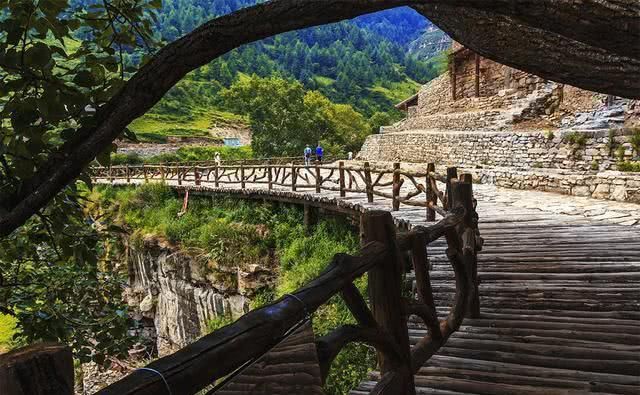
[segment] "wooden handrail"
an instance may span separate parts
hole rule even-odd
[[[396,237],[393,231],[393,222],[389,212],[375,211],[364,213],[362,219],[365,240],[370,240],[356,257],[338,253],[325,271],[314,280],[291,295],[283,297],[272,304],[250,312],[234,323],[206,336],[175,353],[151,363],[148,367],[162,374],[171,389],[180,389],[181,394],[194,394],[214,381],[231,373],[240,366],[260,356],[281,340],[287,331],[335,295],[341,293],[360,326],[342,326],[317,341],[318,354],[324,378],[333,359],[343,346],[353,341],[364,342],[378,348],[382,374],[387,378],[379,383],[378,394],[413,393],[413,375],[422,364],[441,347],[449,336],[460,326],[471,297],[477,293],[465,262],[462,235],[477,234],[472,231],[474,212],[470,196],[471,184],[454,181],[451,186],[454,208],[439,223],[425,227],[417,227],[412,231]],[[456,276],[456,297],[449,316],[445,321],[437,322],[424,251],[428,244],[445,235],[449,245],[448,254]],[[104,389],[99,394],[156,394],[165,390],[165,382],[156,374],[142,369],[133,373]],[[419,299],[413,302],[403,299],[401,289],[402,266],[398,254],[400,250],[413,250],[413,261],[419,286]],[[424,319],[430,332],[410,350],[408,341],[406,320],[409,314],[414,314]],[[369,271],[370,298],[373,308],[372,313],[353,285],[354,280]]]
[[[304,318],[307,312],[312,312],[369,270],[387,259],[389,251],[384,244],[374,242],[366,245],[357,256],[337,254],[327,269],[312,282],[293,293],[293,297],[285,296],[271,304],[249,312],[237,321],[210,334],[174,353],[151,363],[148,367],[161,373],[171,388],[180,388],[182,394],[192,394],[207,386],[217,379],[225,376],[247,361],[261,355],[279,341],[288,330]],[[143,395],[159,394],[166,390],[165,385],[161,378],[148,371],[136,371],[99,392],[103,395],[110,394],[118,395],[131,394]]]
[[[185,163],[170,166],[164,165],[129,165],[105,167],[92,167],[94,178],[117,182],[135,183],[139,180],[149,181],[155,179],[165,182],[175,182],[179,185],[192,182],[197,186],[212,185],[219,189],[221,185],[238,184],[241,189],[248,189],[257,184],[267,184],[269,190],[279,187],[286,187],[293,192],[315,190],[316,194],[325,191],[335,191],[340,193],[340,197],[346,197],[346,193],[366,195],[367,202],[374,203],[374,197],[390,199],[393,212],[398,210],[403,205],[424,207],[428,221],[434,221],[436,213],[443,215],[445,211],[439,208],[437,201],[441,200],[444,209],[450,208],[447,203],[447,197],[450,192],[449,180],[456,177],[456,168],[449,168],[447,177],[437,174],[433,163],[428,164],[426,171],[411,171],[403,170],[400,163],[394,163],[392,169],[372,166],[367,162],[360,165],[348,164],[342,161],[329,165],[316,163],[311,166],[303,164],[287,163],[277,164],[277,158],[260,164],[255,159],[251,165],[245,159],[237,165],[225,164],[221,165],[205,163],[201,164]],[[446,183],[447,192],[443,194],[438,190],[437,181]],[[419,181],[424,178],[424,184]]]
[[[94,168],[94,178],[112,181],[125,179],[129,183],[156,178],[180,184],[192,182],[200,189],[212,183],[217,189],[222,185],[239,185],[242,191],[265,183],[270,191],[275,188],[292,193],[320,193],[327,190],[339,192],[342,198],[348,193],[364,194],[368,202],[373,202],[375,196],[391,199],[393,211],[403,205],[425,207],[427,218],[434,219],[436,213],[444,218],[429,226],[415,226],[412,231],[395,236],[391,214],[385,211],[367,211],[362,216],[362,230],[367,243],[357,256],[336,255],[330,265],[319,277],[289,296],[247,314],[236,322],[205,337],[175,353],[152,363],[149,367],[161,373],[171,388],[179,388],[181,393],[193,394],[269,350],[293,326],[336,294],[340,294],[359,324],[340,327],[319,339],[316,343],[321,372],[324,380],[333,359],[346,344],[355,341],[368,343],[377,349],[382,378],[373,392],[382,394],[413,393],[413,375],[421,365],[443,345],[451,334],[460,326],[465,315],[477,316],[479,308],[476,255],[483,245],[478,230],[471,176],[464,174],[457,178],[457,168],[448,168],[446,177],[436,175],[434,164],[429,164],[426,172],[402,171],[400,163],[395,163],[392,170],[374,170],[368,162],[361,167],[339,163],[335,166],[319,165],[274,164],[270,162],[262,165],[217,166],[137,166]],[[439,321],[436,315],[425,252],[427,245],[444,236],[448,244],[447,255],[455,273],[456,289],[454,301],[447,319]],[[137,371],[103,390],[101,394],[148,394],[161,393],[165,385],[161,378],[148,371]],[[402,274],[399,251],[410,251],[417,281],[418,300],[403,299],[400,285]],[[428,329],[428,334],[410,350],[407,333],[407,317],[411,314],[421,317]],[[369,271],[370,310],[353,284],[353,280]],[[436,181],[446,181],[446,196],[439,191]],[[391,186],[390,194],[375,188]],[[437,206],[437,200],[442,200],[442,207]],[[423,193],[425,199],[417,199]],[[424,179],[424,185],[417,179]]]

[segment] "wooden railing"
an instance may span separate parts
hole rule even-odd
[[[437,211],[441,216],[449,205],[450,185],[449,180],[458,178],[456,168],[447,168],[447,177],[436,174],[434,163],[429,164],[424,172],[403,170],[400,163],[394,163],[392,168],[384,167],[373,167],[367,162],[356,164],[352,162],[339,161],[332,164],[323,164],[315,163],[308,166],[294,163],[279,164],[265,163],[257,165],[244,163],[219,165],[213,164],[129,165],[92,168],[93,178],[103,182],[119,182],[134,183],[154,180],[179,185],[204,185],[217,188],[233,188],[248,189],[265,187],[269,190],[280,189],[320,193],[327,191],[339,192],[339,197],[345,197],[347,193],[363,194],[370,204],[376,196],[385,198],[390,200],[392,211],[397,211],[401,205],[425,207],[428,221],[433,221]],[[446,183],[446,190],[442,192],[438,189],[436,180]],[[464,175],[470,183],[470,175]],[[438,207],[439,200],[443,208]]]
[[[245,165],[274,164],[304,164],[304,158],[301,154],[300,156],[287,156],[279,157],[257,158],[221,160],[220,165],[228,166],[244,164]],[[203,160],[199,161],[170,161],[154,163],[150,163],[149,165],[155,165],[174,166],[178,165],[183,166],[212,166],[216,164],[216,160]],[[323,157],[321,163],[328,164],[340,160],[344,160],[345,156],[339,156],[331,155]],[[311,162],[317,162],[316,155],[311,155]]]
[[[403,204],[427,207],[427,216],[443,215],[442,220],[427,227],[418,226],[403,234],[397,234],[389,211],[368,211],[360,218],[364,245],[358,255],[338,254],[320,276],[292,294],[283,297],[269,305],[250,312],[234,323],[210,334],[175,353],[151,363],[148,370],[137,371],[104,389],[100,394],[158,394],[167,392],[167,385],[173,393],[194,394],[264,354],[282,339],[291,329],[335,295],[341,295],[358,325],[345,325],[316,340],[317,354],[323,381],[327,376],[332,362],[344,346],[352,342],[363,342],[376,348],[382,377],[372,394],[414,394],[413,375],[446,341],[460,326],[465,315],[478,316],[479,307],[476,257],[483,244],[477,228],[478,221],[470,176],[465,174],[457,178],[455,168],[449,169],[447,177],[439,177],[431,164],[425,173],[412,173],[401,170],[397,163],[392,169],[373,169],[366,162],[362,167],[346,166],[341,162],[336,166],[300,166],[296,165],[224,166],[118,167],[95,169],[94,178],[113,180],[147,180],[161,176],[163,180],[196,185],[211,183],[216,187],[227,184],[240,185],[242,189],[266,184],[268,189],[279,187],[294,190],[306,188],[319,193],[324,190],[338,191],[342,197],[348,192],[365,193],[369,202],[375,195],[391,199],[393,211]],[[429,274],[427,255],[428,244],[442,237],[447,241],[447,256],[455,274],[455,297],[446,319],[438,320]],[[416,282],[416,298],[402,297],[402,284],[405,271],[400,255],[410,251]],[[428,328],[427,334],[412,348],[409,343],[407,320],[410,315],[419,316]],[[366,273],[371,310],[353,282]],[[442,179],[447,185],[445,193],[438,191],[435,179]],[[413,188],[399,194],[406,179]],[[375,187],[391,187],[390,194]],[[421,193],[427,197],[424,201],[415,200]],[[417,178],[425,178],[425,185],[419,183]],[[437,199],[443,203],[443,208],[436,206]],[[383,180],[387,174],[392,180]]]
[[[314,341],[322,381],[326,379],[332,362],[343,347],[352,342],[363,342],[376,348],[381,378],[372,394],[415,394],[413,376],[427,360],[443,346],[451,334],[459,328],[465,316],[478,316],[479,310],[476,254],[482,247],[470,175],[462,174],[459,179],[454,168],[448,169],[446,177],[437,176],[431,163],[424,173],[402,171],[398,163],[391,169],[373,169],[367,162],[360,166],[346,166],[342,161],[335,166],[265,165],[254,166],[123,166],[93,169],[93,178],[100,182],[123,180],[136,183],[157,179],[177,185],[185,182],[195,186],[207,183],[214,187],[233,184],[244,189],[254,187],[285,190],[336,191],[342,196],[348,193],[362,193],[370,203],[375,196],[391,199],[391,210],[398,210],[401,204],[426,207],[428,216],[442,215],[442,219],[429,226],[416,226],[411,231],[397,234],[390,211],[367,211],[361,215],[362,249],[355,255],[337,254],[322,274],[305,286],[267,306],[251,311],[232,324],[205,336],[175,353],[159,359],[102,390],[99,394],[195,394],[237,371],[266,353],[333,296],[340,294],[358,325],[344,325]],[[428,245],[443,236],[447,243],[446,254],[455,275],[455,296],[446,318],[439,320],[431,286],[427,256]],[[43,364],[39,354],[19,354],[15,355],[27,366],[34,361],[52,377],[61,376],[60,382],[68,382],[71,368]],[[412,314],[423,320],[428,333],[410,348],[407,321]],[[415,296],[403,297],[403,280],[407,270],[402,255],[410,254],[415,277]],[[368,273],[369,306],[354,284],[354,280]],[[16,388],[31,388],[32,383],[24,374],[5,374]],[[437,189],[436,180],[446,181],[444,194]],[[285,379],[296,382],[301,375],[292,374]],[[57,389],[58,393],[70,395],[72,390]],[[442,208],[435,205],[438,199],[444,204]]]

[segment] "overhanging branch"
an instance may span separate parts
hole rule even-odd
[[[81,128],[75,138],[49,157],[32,178],[26,180],[14,195],[0,202],[0,237],[8,235],[44,206],[69,183],[135,119],[146,112],[161,99],[164,94],[189,72],[242,45],[288,31],[334,22],[381,10],[402,6],[412,6],[428,17],[454,38],[491,59],[561,82],[565,82],[584,88],[629,97],[640,97],[638,46],[640,10],[636,0],[551,1],[505,0],[497,2],[474,0],[276,0],[247,8],[211,21],[160,50],[152,60],[138,71],[111,100],[99,109],[92,124],[97,126]],[[608,35],[605,39],[598,31],[606,31]]]

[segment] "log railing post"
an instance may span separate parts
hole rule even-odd
[[[145,183],[149,182],[148,181],[148,174],[147,169],[143,163],[142,168],[144,180]]]
[[[477,268],[477,257],[478,249],[476,240],[478,220],[473,201],[473,186],[471,174],[461,174],[459,180],[458,191],[456,199],[461,200],[455,204],[463,206],[465,210],[464,230],[461,236],[463,259],[470,283],[470,293],[469,302],[467,306],[467,315],[472,318],[479,318],[480,314],[479,287]]]
[[[214,185],[217,189],[219,186],[219,168],[218,164],[215,164],[214,167]]]
[[[268,184],[268,189],[271,190],[273,189],[272,168],[272,167],[268,162],[267,166]]]
[[[194,171],[195,185],[201,185],[201,176],[198,166],[194,167]]]
[[[451,182],[454,178],[456,181],[458,177],[457,174],[457,169],[458,168],[454,167],[447,168],[446,182],[445,199],[447,203],[447,207],[444,209],[449,210],[453,208],[452,202],[453,200]]]
[[[292,163],[291,168],[291,189],[292,191],[296,191],[297,173],[297,169],[295,165],[295,164]]]
[[[111,164],[108,168],[108,179],[110,183],[114,183],[113,182],[112,168]]]
[[[182,168],[181,166],[177,166],[177,175],[178,185],[182,185]]]
[[[435,171],[435,164],[430,162],[427,166],[426,187],[426,199],[427,203],[432,203],[433,205],[437,205],[437,197],[432,185],[432,179],[431,173]],[[435,221],[435,210],[431,208],[427,207],[426,212],[426,221]]]
[[[344,163],[345,162],[341,161],[338,163],[339,175],[339,187],[340,197],[344,197],[346,196],[345,185],[345,176]]]
[[[389,372],[396,371],[395,379],[381,392],[386,395],[405,394],[415,394],[415,389],[410,359],[410,347],[406,317],[402,308],[398,307],[402,305],[402,280],[404,269],[396,244],[395,227],[391,214],[385,211],[374,210],[363,214],[361,218],[361,230],[363,234],[363,242],[377,241],[385,244],[388,252],[383,264],[378,265],[368,272],[368,287],[373,316],[382,330],[391,336],[394,341],[398,346],[401,358],[400,367],[393,363],[393,359],[388,355],[378,351],[379,367],[382,375]]]
[[[371,173],[370,164],[369,162],[364,162],[364,168],[365,186],[367,197],[367,201],[370,203],[374,202],[373,201],[373,189]]]
[[[393,164],[393,174],[392,197],[392,211],[398,211],[400,204],[399,197],[401,185],[400,165],[401,164],[397,162]]]
[[[125,176],[127,184],[130,183],[130,168],[128,164],[126,165],[125,166]]]
[[[164,184],[165,181],[165,170],[163,165],[160,165],[160,173],[161,179]]]
[[[321,170],[316,160],[315,167],[315,190],[317,194],[321,193],[321,186],[322,182],[321,175]]]
[[[0,355],[0,393],[16,395],[49,394],[70,395],[74,394],[74,372],[72,352],[68,346],[49,343],[38,343],[33,345],[22,348]]]
[[[246,184],[245,183],[245,173],[244,160],[240,165],[240,179],[241,189],[245,189]]]

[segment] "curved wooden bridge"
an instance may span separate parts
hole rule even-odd
[[[414,367],[415,394],[554,394],[593,393],[640,394],[640,234],[629,227],[591,222],[585,219],[481,201],[477,205],[480,231],[485,242],[481,253],[477,255],[477,280],[480,304],[479,313],[471,297],[463,323],[424,365]],[[464,183],[466,175],[458,183],[454,168],[445,176],[438,176],[431,164],[424,172],[406,171],[398,163],[392,168],[375,168],[367,164],[354,166],[340,163],[309,167],[293,164],[216,165],[112,167],[95,170],[95,180],[100,183],[133,184],[159,179],[180,190],[204,194],[229,194],[249,198],[281,200],[353,214],[374,210],[390,210],[397,226],[411,234],[431,235],[437,227],[456,215],[452,186]],[[418,272],[413,285],[420,302],[436,307],[441,330],[459,295],[460,285],[456,289],[452,267],[450,239],[433,237],[427,244],[428,258],[427,284],[430,277],[430,290],[424,287],[425,273]],[[420,347],[434,333],[433,322],[417,309],[408,322],[410,344]],[[389,376],[374,372],[352,394],[379,393],[392,394],[383,385]],[[469,232],[463,229],[458,234],[462,243],[459,249],[482,247],[476,230],[474,242],[468,242]],[[446,217],[434,226],[435,211]],[[450,211],[434,206],[440,200]],[[413,248],[414,265],[421,259]],[[466,272],[474,284],[475,271]],[[473,284],[466,290],[473,294]],[[434,303],[428,301],[432,292]]]

